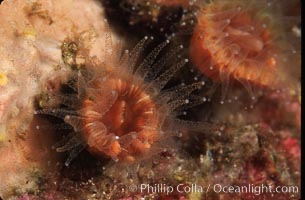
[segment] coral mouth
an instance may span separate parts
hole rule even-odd
[[[84,99],[82,108],[78,113],[83,116],[84,130],[82,133],[89,146],[89,150],[99,155],[105,155],[117,159],[124,159],[133,160],[135,155],[144,153],[151,145],[156,140],[159,123],[159,117],[155,114],[156,106],[150,96],[143,91],[139,86],[129,83],[120,79],[110,79],[108,80],[98,80],[93,83],[95,88],[87,93],[87,97]],[[103,87],[106,83],[107,88]],[[100,92],[102,87],[103,93]]]

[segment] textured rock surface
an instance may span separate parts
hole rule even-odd
[[[79,200],[88,199],[92,200],[111,199],[129,200],[142,198],[164,200],[234,199],[238,200],[263,199],[300,199],[300,193],[255,194],[206,192],[207,186],[215,184],[230,185],[264,184],[270,186],[300,186],[300,130],[301,126],[300,113],[301,107],[300,82],[300,55],[297,45],[292,57],[287,57],[287,63],[296,63],[291,67],[285,67],[287,78],[280,90],[272,88],[256,88],[256,84],[249,83],[245,88],[231,86],[211,80],[189,62],[169,83],[185,85],[197,81],[204,84],[203,90],[196,91],[186,101],[180,102],[186,108],[173,112],[184,120],[208,120],[194,127],[178,124],[169,127],[177,134],[172,140],[162,140],[161,148],[154,149],[158,154],[131,165],[124,165],[109,158],[99,157],[86,150],[77,155],[68,167],[64,165],[69,154],[56,152],[53,147],[71,132],[82,126],[72,121],[73,127],[64,121],[47,116],[33,115],[37,110],[54,108],[63,110],[67,107],[58,94],[71,95],[74,88],[70,74],[78,75],[81,69],[86,69],[87,58],[93,63],[114,65],[106,69],[107,73],[116,67],[108,56],[116,46],[110,42],[110,35],[116,35],[108,26],[114,27],[127,39],[126,43],[136,43],[146,36],[154,36],[153,44],[139,46],[129,59],[137,63],[134,59],[140,51],[148,55],[155,43],[162,43],[167,36],[174,39],[174,43],[184,45],[183,49],[189,50],[189,44],[199,9],[203,6],[202,1],[154,0],[14,0],[3,0],[0,7],[0,200],[60,200],[64,199]],[[195,184],[204,188],[203,192],[179,192],[175,190],[169,194],[165,192],[147,192],[142,193],[133,187],[141,184],[176,186],[180,184],[183,189]],[[298,4],[287,0],[275,5],[288,9],[282,14],[291,16],[290,25],[295,36],[294,40],[298,41],[300,37]],[[175,50],[165,48],[163,53],[167,56],[164,60],[158,56],[151,61],[158,72],[163,72],[170,67],[165,64],[168,59],[171,65],[176,65],[174,57],[182,58]],[[118,123],[126,117],[126,106],[121,106],[119,115],[115,118]],[[171,93],[175,97],[183,97],[191,92],[183,90],[181,94]],[[140,86],[155,84],[149,79],[144,79]],[[266,5],[264,0],[250,2]],[[254,93],[246,89],[249,84],[253,87]],[[226,86],[230,86],[226,94],[221,93]],[[116,123],[107,119],[107,125],[111,126]],[[217,0],[233,3],[240,0]],[[103,103],[103,93],[97,101]],[[108,84],[102,86],[111,90]],[[268,13],[258,12],[263,16]],[[118,69],[117,76],[122,75]],[[90,84],[84,83],[83,88]],[[123,73],[126,77],[129,72]]]
[[[100,46],[103,46],[105,41],[103,31],[105,27],[103,15],[103,10],[99,4],[95,1],[83,0],[50,1],[44,0],[31,1],[15,0],[11,0],[1,2],[0,11],[0,91],[0,150],[1,154],[0,161],[1,162],[0,173],[1,180],[0,195],[4,197],[14,187],[23,187],[23,183],[37,160],[34,161],[28,159],[30,151],[24,155],[23,148],[33,148],[38,147],[28,139],[20,143],[17,142],[19,135],[27,135],[27,130],[33,117],[34,109],[34,101],[35,97],[44,91],[51,93],[55,92],[59,85],[66,80],[72,68],[64,61],[62,46],[65,40],[74,40],[91,49],[90,54],[93,56],[101,57],[103,52],[100,51]],[[37,140],[35,133],[32,140]],[[38,149],[35,154],[41,150]],[[41,158],[37,161],[41,162]],[[22,189],[26,190],[26,186]]]

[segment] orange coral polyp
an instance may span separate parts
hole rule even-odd
[[[229,9],[226,3],[217,2],[206,5],[198,19],[198,23],[195,28],[190,47],[190,56],[192,61],[202,73],[206,75],[215,81],[220,82],[226,81],[225,78],[241,81],[248,81],[255,84],[265,86],[273,86],[276,82],[277,77],[275,73],[277,69],[277,64],[275,56],[278,49],[272,40],[271,33],[264,21],[257,16],[257,11],[253,9],[244,9],[237,4],[233,5]]]
[[[110,78],[104,82],[98,80],[93,84],[95,87],[107,85],[107,88],[102,88],[103,92],[101,94],[97,94],[98,88],[94,88],[91,93],[89,89],[87,96],[83,102],[83,107],[80,114],[84,117],[84,129],[83,134],[89,146],[89,150],[94,153],[103,156],[108,156],[112,158],[131,162],[135,160],[135,157],[140,156],[146,152],[157,139],[158,133],[159,118],[154,111],[157,107],[149,95],[144,92],[141,87],[123,80],[121,79]],[[104,102],[110,102],[107,104]]]

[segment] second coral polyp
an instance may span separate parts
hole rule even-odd
[[[151,146],[157,139],[159,132],[158,133],[159,117],[155,112],[156,106],[150,96],[143,91],[141,87],[124,80],[110,78],[106,80],[97,80],[93,85],[95,87],[88,91],[87,96],[83,103],[83,107],[79,112],[84,118],[84,129],[83,134],[89,147],[89,151],[101,156],[108,156],[114,159],[129,162],[133,162],[138,156],[142,156],[149,150]]]
[[[273,86],[276,82],[276,77],[275,73],[277,67],[276,56],[278,49],[274,43],[272,35],[264,15],[261,11],[254,8],[245,8],[245,3],[234,5],[234,1],[230,2],[225,3],[219,2],[212,3],[204,7],[201,15],[199,15],[198,24],[195,28],[193,37],[191,43],[191,49],[190,56],[195,65],[206,75],[216,81],[226,82],[230,78],[240,81],[248,81],[255,84],[265,86]]]

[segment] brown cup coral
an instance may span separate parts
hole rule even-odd
[[[62,103],[69,107],[66,109],[48,109],[36,111],[39,114],[47,114],[54,115],[63,119],[74,128],[74,132],[67,142],[62,146],[57,148],[57,151],[62,152],[68,150],[72,150],[71,154],[66,163],[67,166],[71,161],[80,151],[86,147],[92,153],[100,157],[110,157],[116,161],[120,161],[124,163],[133,163],[150,155],[163,151],[160,145],[165,139],[181,131],[181,127],[183,123],[178,124],[174,123],[176,119],[173,111],[177,108],[190,103],[189,95],[195,90],[201,88],[204,83],[198,82],[188,85],[179,85],[173,88],[165,89],[164,88],[175,72],[179,70],[188,60],[183,60],[159,74],[157,68],[166,65],[165,60],[170,60],[169,58],[165,58],[155,61],[160,53],[169,43],[169,41],[165,41],[155,48],[144,60],[141,65],[137,65],[137,58],[147,43],[150,39],[146,37],[130,52],[126,52],[122,58],[117,58],[118,53],[117,49],[113,48],[109,51],[105,51],[105,60],[102,62],[94,62],[90,58],[83,69],[78,70],[72,79],[74,83],[71,87],[75,89],[76,95],[62,95]],[[147,79],[153,80],[147,83]]]
[[[142,153],[148,150],[151,146],[159,137],[158,129],[160,125],[160,113],[156,112],[157,107],[149,94],[148,95],[140,85],[131,83],[125,80],[119,79],[115,76],[110,75],[104,80],[95,80],[93,84],[93,91],[88,91],[83,102],[83,108],[79,113],[79,115],[83,116],[84,129],[83,133],[91,151],[97,154],[104,154],[115,159],[117,158],[121,160],[134,161],[134,156]],[[69,124],[70,119],[68,115],[65,119]],[[98,93],[94,90],[99,89]]]
[[[227,84],[231,80],[236,80],[243,84],[249,84],[260,86],[275,87],[283,79],[284,73],[284,68],[283,64],[287,59],[288,55],[295,53],[295,49],[284,43],[283,35],[285,34],[285,29],[278,26],[281,17],[276,15],[276,10],[271,2],[265,1],[245,1],[235,0],[233,1],[213,1],[203,6],[198,15],[198,23],[195,28],[190,47],[190,54],[191,60],[201,72],[215,81]]]

